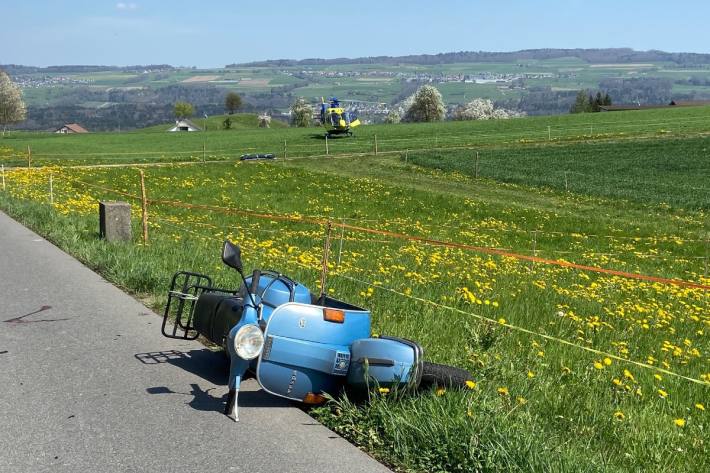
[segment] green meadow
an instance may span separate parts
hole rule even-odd
[[[374,392],[367,401],[355,402],[341,395],[310,414],[396,470],[412,472],[527,471],[552,472],[707,471],[710,328],[708,257],[710,187],[709,108],[686,109],[531,118],[500,121],[362,126],[352,139],[329,139],[327,156],[322,129],[273,128],[170,134],[154,129],[130,133],[63,136],[14,132],[0,142],[0,160],[5,166],[5,191],[0,190],[0,207],[156,310],[163,305],[171,273],[182,268],[213,275],[220,286],[237,285],[237,277],[219,263],[220,244],[226,237],[242,244],[247,267],[276,268],[318,292],[327,221],[333,225],[326,292],[372,310],[374,333],[407,337],[422,343],[427,359],[469,369],[474,383],[467,389],[417,392]],[[97,201],[127,199],[133,206],[135,242],[111,245],[97,238]],[[141,245],[138,164],[164,164],[144,167],[149,203],[149,242]],[[274,162],[238,162],[242,152],[276,152]],[[629,277],[564,266],[565,262],[633,274]],[[676,279],[679,283],[649,281],[647,276]],[[112,167],[71,167],[88,164],[120,164]],[[31,148],[33,168],[27,169],[27,146]],[[505,251],[506,256],[485,252],[485,248]],[[210,206],[198,210],[182,204]]]

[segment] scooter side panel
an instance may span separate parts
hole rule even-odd
[[[257,366],[256,374],[259,382],[266,391],[279,396],[300,401],[309,393],[319,394],[323,392],[336,394],[344,382],[349,366],[349,345],[356,339],[370,334],[369,312],[346,312],[344,324],[324,321],[322,307],[304,304],[290,303],[277,308],[269,319],[265,332],[265,345]]]
[[[370,386],[392,387],[396,385],[405,385],[416,376],[417,365],[419,356],[416,346],[395,339],[377,338],[366,338],[354,342],[351,346],[351,365],[347,379],[348,385],[365,389]]]

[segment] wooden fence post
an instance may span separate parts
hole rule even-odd
[[[142,232],[143,244],[147,246],[148,238],[148,225],[147,202],[144,171],[141,168],[140,173],[141,196],[142,206]]]
[[[326,295],[326,287],[327,267],[329,255],[330,247],[331,236],[332,226],[332,222],[329,220],[326,227],[326,236],[324,244],[322,265],[321,282],[321,299]]]
[[[478,179],[479,177],[479,152],[476,152],[475,171],[475,178]]]

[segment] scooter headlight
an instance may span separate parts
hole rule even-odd
[[[240,328],[237,333],[234,340],[234,347],[238,356],[245,360],[250,360],[256,358],[262,351],[264,344],[264,336],[259,326],[255,324],[249,324]]]

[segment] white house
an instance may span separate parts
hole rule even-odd
[[[167,130],[170,132],[183,132],[183,131],[187,132],[202,131],[199,127],[189,120],[187,119],[181,119],[176,121],[175,126]]]

